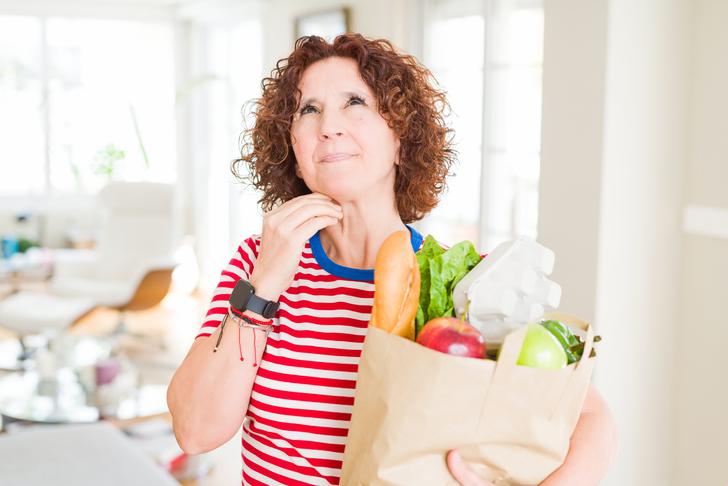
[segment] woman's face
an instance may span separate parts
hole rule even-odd
[[[355,61],[349,58],[333,57],[315,62],[305,70],[299,84],[301,98],[291,127],[292,143],[297,162],[296,174],[304,180],[310,191],[323,193],[342,203],[385,193],[394,194],[395,164],[398,158],[399,139],[378,111],[374,94],[362,79]]]

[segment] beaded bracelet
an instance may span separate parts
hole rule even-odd
[[[233,318],[233,320],[237,322],[240,328],[250,328],[256,330],[262,331],[268,336],[273,326],[271,320],[266,324],[258,320],[252,318],[246,315],[241,315]]]
[[[244,327],[253,329],[253,331],[258,330],[263,331],[267,337],[273,327],[272,323],[272,319],[266,320],[259,320],[243,314],[232,307],[230,307],[228,314],[225,315],[220,325],[220,333],[213,352],[216,352],[221,341],[227,319],[229,317],[238,324],[238,342],[240,361],[245,361],[242,355],[241,336],[240,329]],[[253,337],[253,344],[254,358],[253,367],[257,367],[257,350],[254,334]]]
[[[260,320],[256,319],[241,312],[231,307],[230,311],[233,315],[233,319],[242,327],[247,327],[266,332],[266,336],[269,333],[273,326],[272,325],[273,319]]]

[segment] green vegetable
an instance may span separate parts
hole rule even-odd
[[[417,251],[416,256],[421,276],[421,280],[419,304],[416,320],[416,336],[427,321],[424,310],[429,308],[430,298],[430,261],[445,251],[430,234],[424,240],[421,248]]]
[[[432,236],[428,235],[416,255],[421,275],[420,301],[416,318],[416,336],[427,321],[439,317],[450,317],[454,315],[452,293],[456,284],[480,261],[481,257],[470,241],[463,241],[446,250],[442,248]]]
[[[566,352],[568,364],[570,364],[580,360],[583,354],[585,343],[578,336],[574,335],[569,327],[560,321],[553,320],[541,321],[541,325],[546,328],[549,332],[555,336]],[[595,336],[593,342],[597,342],[601,341],[601,336]],[[590,355],[592,357],[596,355],[593,348]]]
[[[568,327],[559,321],[553,320],[546,321],[542,321],[541,325],[548,330],[551,334],[555,336],[563,348],[567,356],[568,364],[575,362],[577,360],[574,354],[571,350],[571,346],[578,343],[578,339],[576,338]]]

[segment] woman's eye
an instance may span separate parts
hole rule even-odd
[[[315,113],[316,109],[314,106],[310,105],[305,105],[299,112],[299,114],[302,115],[310,113]]]
[[[347,106],[352,105],[367,105],[363,98],[356,96],[351,96],[347,102]],[[299,110],[298,115],[305,115],[311,113],[317,113],[318,109],[312,105],[307,105]]]
[[[364,105],[366,104],[362,98],[361,97],[353,96],[349,99],[348,105],[356,104],[360,104]]]

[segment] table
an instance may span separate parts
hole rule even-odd
[[[44,426],[15,434],[0,436],[0,478],[4,484],[21,484],[27,486],[44,486],[50,484],[72,484],[78,486],[94,486],[98,485],[123,486],[140,484],[148,486],[179,486],[175,480],[134,445],[133,441],[110,424],[97,423],[84,425]]]
[[[0,413],[4,426],[16,421],[53,424],[64,423],[92,423],[102,418],[110,418],[119,420],[154,416],[167,411],[166,402],[166,384],[144,384],[131,390],[127,396],[123,396],[119,402],[109,405],[100,403],[96,394],[87,392],[70,369],[60,370],[56,381],[43,380],[35,371],[22,371],[10,373],[0,378]]]

